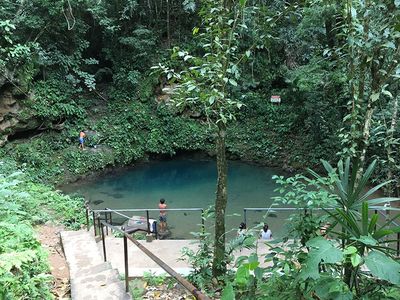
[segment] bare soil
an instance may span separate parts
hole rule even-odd
[[[52,288],[52,292],[55,297],[55,299],[60,300],[70,299],[70,295],[69,270],[61,244],[60,233],[64,229],[61,225],[48,224],[37,227],[38,239],[42,243],[43,248],[47,250],[49,256],[48,258],[50,266],[50,270],[53,277]]]

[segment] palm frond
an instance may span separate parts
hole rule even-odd
[[[365,189],[366,188],[370,178],[375,168],[376,164],[377,161],[375,159],[368,167],[367,169],[362,176],[356,187],[355,192],[356,195],[360,195]]]

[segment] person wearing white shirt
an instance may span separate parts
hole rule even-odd
[[[264,224],[263,229],[261,231],[261,239],[264,240],[268,240],[272,239],[272,233],[267,224]]]
[[[237,232],[237,236],[240,237],[245,236],[246,232],[247,232],[246,225],[243,221],[239,226],[239,228]]]

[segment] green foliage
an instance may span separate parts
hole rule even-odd
[[[182,260],[186,260],[190,264],[193,271],[189,274],[188,279],[202,290],[209,291],[212,284],[212,261],[213,257],[212,254],[213,240],[210,233],[206,231],[200,232],[193,232],[192,234],[195,238],[199,240],[200,244],[196,251],[185,247],[182,250]],[[211,207],[205,211],[203,215],[204,221],[214,217],[214,213]]]
[[[238,267],[235,276],[234,283],[236,294],[238,297],[238,299],[249,299],[256,298],[257,291],[257,287],[262,281],[264,275],[265,269],[261,268],[257,252],[247,256],[243,256],[239,257],[235,263]]]
[[[48,187],[30,182],[21,172],[12,172],[15,166],[3,160],[0,165],[0,204],[2,208],[0,215],[1,219],[0,228],[0,296],[5,299],[51,299],[50,285],[52,278],[48,273],[47,256],[37,240],[32,225],[44,222],[48,220],[61,220],[65,224],[71,227],[79,228],[84,218],[81,201],[61,195]]]
[[[98,125],[98,129],[103,132],[104,138],[104,142],[111,147],[118,162],[123,163],[127,163],[144,157],[146,153],[174,154],[177,149],[193,150],[202,149],[205,143],[203,142],[207,136],[205,127],[188,118],[182,117],[178,117],[166,106],[160,105],[155,112],[148,108],[148,106],[138,102],[134,102],[130,104],[122,103],[114,105],[115,113],[101,121]],[[191,137],[197,137],[194,143]],[[110,128],[109,124],[114,124]]]
[[[87,173],[92,170],[98,170],[104,168],[109,165],[113,165],[114,161],[114,155],[108,151],[80,151],[75,148],[71,151],[65,152],[63,159],[67,164],[68,171],[73,175],[78,175]]]
[[[396,198],[372,198],[374,194],[387,183],[383,183],[369,189],[367,187],[375,167],[374,161],[358,179],[358,165],[354,164],[351,169],[350,158],[344,164],[341,160],[335,170],[328,162],[323,161],[324,168],[328,171],[328,177],[323,177],[310,170],[315,179],[302,178],[303,184],[291,178],[285,182],[281,177],[280,181],[287,184],[291,183],[291,190],[284,195],[283,199],[287,203],[297,203],[305,200],[311,201],[313,193],[322,193],[327,199],[331,198],[336,201],[321,201],[322,207],[326,209],[326,213],[330,218],[331,226],[327,229],[329,236],[334,235],[339,238],[337,244],[320,237],[311,237],[305,245],[309,249],[306,257],[300,252],[293,252],[302,266],[299,272],[292,273],[293,277],[308,285],[307,293],[315,293],[323,295],[328,299],[333,299],[340,294],[345,295],[346,299],[352,299],[353,295],[358,296],[369,293],[372,289],[367,284],[361,288],[361,281],[370,279],[362,266],[367,265],[371,274],[376,278],[398,284],[396,276],[390,276],[391,272],[397,273],[400,265],[389,256],[395,251],[387,246],[388,238],[400,231],[399,226],[392,226],[392,219],[386,220],[383,224],[378,222],[379,214],[369,215],[369,206],[379,209],[376,205],[397,200]],[[333,278],[330,289],[321,288],[321,280],[328,281]],[[288,261],[288,253],[285,253],[284,263]],[[338,232],[333,228],[341,226],[342,230]],[[388,207],[386,209],[396,211],[396,209]],[[303,182],[312,183],[309,187]],[[276,268],[280,265],[275,262]],[[393,219],[398,218],[398,213]],[[309,190],[310,186],[315,190]],[[327,210],[335,207],[335,210]],[[317,226],[314,231],[318,230]]]
[[[328,276],[326,277],[322,277],[317,281],[316,281],[310,294],[315,293],[315,295],[321,299],[337,300],[341,299],[342,300],[349,300],[353,299],[353,295],[348,288],[340,279]]]
[[[346,59],[342,61],[338,61],[346,72],[349,83],[349,90],[348,113],[343,120],[347,126],[343,128],[340,136],[342,144],[341,156],[360,157],[362,165],[365,160],[365,153],[370,140],[372,125],[371,120],[375,111],[381,110],[381,105],[385,100],[383,94],[391,97],[392,93],[388,90],[391,85],[395,86],[398,79],[398,71],[400,54],[397,45],[399,37],[399,16],[398,3],[388,3],[382,4],[374,1],[363,3],[359,1],[351,1],[336,5],[336,9],[342,13],[345,21],[340,29],[347,38],[334,50]]]
[[[337,205],[344,210],[360,210],[365,201],[373,208],[380,209],[379,205],[399,200],[398,198],[390,197],[382,197],[371,199],[379,189],[380,189],[389,183],[387,182],[383,182],[372,188],[368,189],[368,184],[371,179],[376,166],[377,161],[374,160],[360,177],[358,177],[359,164],[358,160],[354,160],[351,166],[351,159],[348,157],[344,163],[341,159],[338,163],[337,168],[333,168],[327,161],[322,160],[322,163],[332,181],[331,185],[323,184],[323,179],[325,179],[316,173],[315,171],[309,170],[312,175],[319,181],[322,183],[320,187],[329,193],[337,196]]]
[[[245,2],[238,3],[235,9],[230,9],[225,4],[212,1],[203,1],[200,13],[203,24],[204,32],[195,27],[193,34],[201,46],[203,55],[197,57],[187,51],[177,47],[173,49],[172,59],[178,59],[189,65],[179,74],[175,70],[159,64],[157,68],[164,72],[169,80],[178,82],[174,98],[178,107],[201,112],[214,127],[220,122],[226,124],[230,120],[235,119],[235,114],[243,105],[239,100],[232,97],[232,91],[237,88],[240,77],[239,63],[249,54],[240,53],[238,45],[241,33],[245,32],[250,21],[247,17],[254,14],[251,7],[245,8]],[[242,14],[244,9],[248,10],[246,15]]]
[[[144,79],[142,75],[141,74],[140,83],[138,86],[138,99],[142,102],[144,102],[154,100],[154,93],[156,85],[159,84],[158,79],[158,77],[153,74],[146,75]]]
[[[129,282],[129,290],[131,295],[133,299],[137,299],[139,300],[143,299],[142,297],[146,290],[143,285],[143,281],[139,279],[134,279],[130,281]],[[124,280],[124,276],[119,279]]]
[[[228,283],[224,289],[221,298],[221,300],[233,300],[235,299],[235,295],[233,287],[231,283]]]
[[[288,238],[300,239],[301,245],[306,245],[307,241],[320,234],[320,227],[327,222],[328,217],[313,210],[332,206],[336,203],[337,197],[329,192],[322,189],[321,186],[329,186],[333,183],[333,178],[318,178],[318,180],[310,179],[303,175],[298,174],[293,177],[285,178],[282,176],[273,176],[277,183],[281,185],[281,187],[275,190],[281,194],[275,197],[275,205],[287,205],[298,209],[298,213],[292,214],[289,218],[288,226]]]
[[[144,272],[143,277],[144,280],[146,281],[148,285],[153,286],[158,286],[163,284],[166,280],[166,275],[155,275],[154,273],[150,272]]]
[[[214,1],[204,1],[200,7],[193,1],[138,0],[82,1],[2,1],[0,14],[0,93],[10,90],[20,106],[29,109],[24,119],[37,118],[40,122],[41,135],[12,142],[0,150],[0,156],[17,160],[0,165],[1,173],[10,175],[0,179],[0,218],[18,224],[18,231],[29,232],[25,225],[42,223],[62,214],[65,225],[77,228],[82,220],[81,200],[67,198],[36,182],[64,183],[108,166],[129,164],[153,154],[173,155],[180,150],[213,152],[214,128],[208,128],[205,119],[221,125],[236,117],[227,129],[226,145],[229,157],[292,169],[317,166],[320,159],[333,160],[334,154],[361,156],[362,162],[372,158],[379,159],[378,174],[372,174],[375,163],[364,172],[346,160],[335,168],[323,161],[328,177],[314,175],[313,180],[301,175],[286,179],[276,177],[282,188],[279,203],[308,208],[291,216],[288,238],[299,239],[307,247],[302,249],[296,243],[273,247],[272,268],[259,270],[252,255],[237,262],[237,274],[228,273],[219,280],[229,283],[223,293],[224,298],[259,299],[298,299],[302,298],[347,299],[356,297],[398,299],[400,291],[386,281],[397,282],[397,267],[383,241],[399,230],[368,215],[368,210],[393,199],[368,199],[374,192],[384,186],[391,195],[397,189],[395,182],[367,189],[367,182],[398,179],[400,158],[397,150],[400,129],[394,109],[399,77],[399,1],[264,1],[262,5],[253,1],[222,1],[228,8]],[[165,76],[177,75],[178,91],[182,91],[178,109],[167,103],[154,101],[166,79],[149,73],[149,67],[166,58],[165,48],[173,49],[174,60]],[[328,233],[342,242],[343,259],[334,263],[326,257],[318,264],[303,251],[308,247],[315,257],[328,244],[320,238],[320,227],[328,221],[333,223]],[[195,268],[193,279],[200,287],[209,287],[212,241],[207,241],[201,252],[188,254]],[[47,298],[34,281],[16,282],[12,277],[5,275],[17,298],[29,289],[31,298]],[[36,261],[30,249],[4,256],[10,264],[3,268],[12,272]],[[83,128],[97,132],[87,139],[87,151],[77,150],[77,135]],[[282,105],[272,105],[269,101],[270,95],[281,95]],[[323,216],[312,210],[329,206],[336,208]],[[233,240],[227,249],[226,260],[239,243]],[[303,276],[308,263],[312,263],[312,277]],[[25,177],[14,173],[18,165],[25,169]],[[369,264],[372,277],[358,268]],[[46,286],[47,279],[38,275],[36,280]],[[379,263],[384,261],[388,267],[387,274]],[[13,121],[13,114],[4,117],[5,122]],[[200,16],[203,22],[202,26],[194,27]],[[246,246],[251,246],[253,240],[245,239]],[[0,299],[8,292],[0,289]]]
[[[79,198],[72,198],[64,195],[48,186],[30,181],[27,176],[20,172],[15,172],[9,175],[6,167],[8,163],[3,161],[3,165],[0,165],[0,185],[2,198],[0,203],[7,209],[0,213],[4,217],[9,218],[15,222],[23,220],[31,224],[43,223],[49,220],[54,220],[59,219],[68,227],[75,228],[79,228],[85,219],[84,213],[82,209],[83,205],[83,199]]]
[[[51,276],[48,274],[49,270],[47,264],[47,256],[37,240],[34,237],[34,232],[31,226],[27,224],[14,224],[6,222],[0,222],[0,241],[1,245],[0,256],[0,297],[7,299],[21,299],[25,298],[36,299],[51,299],[50,286]]]
[[[351,264],[357,269],[362,268],[363,263],[367,267],[369,272],[375,277],[392,283],[398,285],[400,264],[383,253],[376,251],[371,251],[363,259],[357,252],[357,248],[350,246],[343,251],[339,249],[331,242],[321,237],[317,237],[309,241],[307,244],[311,249],[299,274],[299,279],[308,282],[310,286],[309,291],[310,293],[314,292],[319,295],[324,299],[335,299],[340,295],[346,299],[353,299],[353,296],[359,296],[366,291],[360,290],[360,286],[352,292],[353,288],[341,280],[341,267],[345,268],[351,257]],[[363,287],[368,291],[372,287]],[[354,276],[352,280],[357,280]],[[352,258],[358,257],[357,260]]]
[[[308,254],[307,260],[305,262],[305,267],[303,267],[300,273],[300,278],[305,279],[311,278],[316,279],[320,278],[319,271],[319,267],[321,263],[332,264],[342,261],[343,257],[343,253],[338,249],[335,246],[332,242],[327,240],[322,237],[315,237],[307,242],[306,246],[311,249]]]
[[[66,82],[54,79],[52,80],[42,81],[35,83],[35,95],[33,99],[27,103],[28,107],[34,110],[36,115],[41,119],[47,121],[45,122],[58,121],[66,118],[79,117],[85,117],[85,111],[73,99],[75,97],[75,92],[72,86]]]
[[[258,252],[253,253],[248,256],[240,256],[235,263],[234,273],[225,275],[226,286],[223,296],[239,299],[311,299],[316,297],[323,299],[395,299],[399,292],[398,283],[399,263],[391,257],[394,250],[389,247],[390,237],[400,231],[398,227],[392,225],[392,220],[396,219],[399,215],[378,223],[378,214],[369,214],[369,207],[393,198],[373,198],[373,194],[385,184],[367,189],[366,188],[375,166],[374,162],[367,168],[358,181],[352,181],[352,174],[357,174],[357,164],[352,169],[349,160],[344,163],[339,161],[337,168],[333,168],[326,162],[322,162],[329,173],[326,177],[318,176],[315,172],[310,171],[314,178],[298,175],[291,178],[275,177],[282,187],[277,190],[282,194],[277,197],[279,203],[306,209],[297,214],[297,222],[302,225],[296,228],[297,236],[291,231],[281,240],[276,240],[269,243],[270,248],[265,258],[268,267],[260,267]],[[321,216],[313,214],[316,208],[326,209],[325,214]],[[326,229],[327,233],[322,238],[321,225],[331,223]],[[291,223],[295,222],[293,217],[287,220]],[[336,210],[327,210],[335,206]]]
[[[399,286],[400,282],[400,264],[392,259],[381,252],[375,251],[371,251],[365,259],[365,263],[366,265],[373,275],[380,279],[388,281]]]

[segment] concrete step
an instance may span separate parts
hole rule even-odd
[[[130,295],[126,293],[124,283],[120,280],[119,275],[117,270],[112,268],[111,263],[104,262],[93,235],[89,232],[81,230],[76,232],[68,231],[61,232],[61,238],[66,258],[70,269],[71,287],[71,296],[72,300],[102,299],[119,300],[131,299]]]
[[[87,285],[91,285],[93,284],[101,286],[110,284],[114,282],[121,282],[118,271],[115,269],[107,269],[102,271],[89,274],[83,275],[79,277],[75,277],[72,281],[76,284],[79,284],[84,286]]]
[[[112,269],[111,263],[107,262],[104,262],[97,265],[92,265],[82,266],[79,271],[80,272],[73,277],[78,278],[79,278],[88,276]]]
[[[122,282],[114,282],[109,284],[103,284],[89,283],[84,287],[80,289],[71,290],[71,298],[74,300],[131,300],[130,294],[125,293],[125,288]]]
[[[89,233],[85,231],[69,232],[71,231],[61,231],[61,236],[63,247],[70,268],[71,278],[79,274],[80,270],[86,266],[94,266],[102,263],[103,261],[100,255],[93,237]]]

